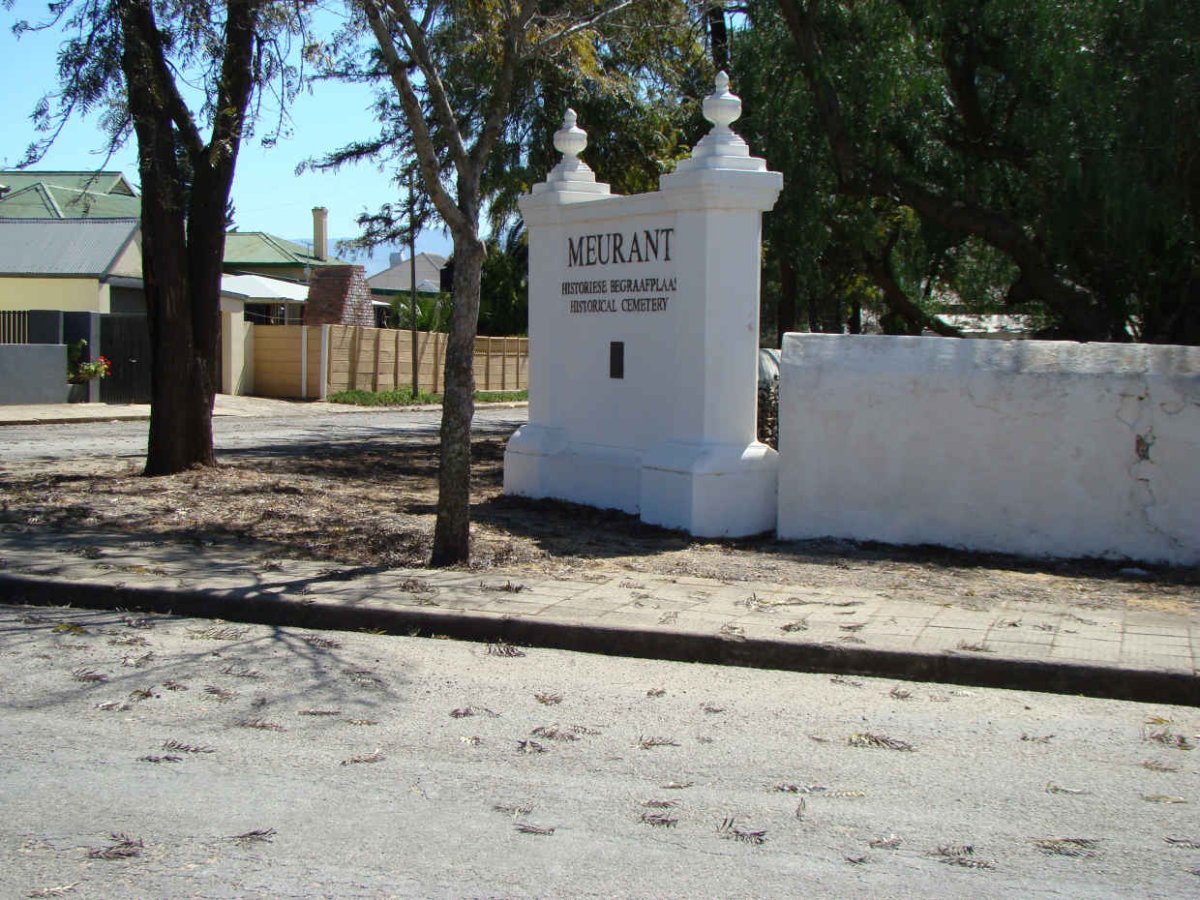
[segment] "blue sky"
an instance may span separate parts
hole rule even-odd
[[[292,110],[292,135],[265,149],[256,138],[242,143],[233,189],[236,227],[244,231],[264,231],[293,240],[311,236],[313,206],[326,206],[329,211],[330,239],[350,238],[357,233],[356,216],[398,197],[388,175],[368,163],[346,167],[335,174],[311,172],[295,175],[297,164],[351,141],[375,135],[376,127],[371,113],[372,89],[365,86],[325,82],[299,98]],[[16,166],[37,134],[28,118],[39,98],[56,87],[56,57],[61,35],[51,32],[26,34],[18,40],[10,31],[17,19],[38,20],[45,10],[45,1],[18,0],[11,10],[0,10],[0,80],[5,86],[5,125],[0,141],[0,168]],[[104,140],[94,116],[72,122],[36,169],[83,170],[102,165]],[[138,181],[135,146],[131,140],[105,167],[122,171],[134,182]],[[417,250],[449,254],[450,240],[438,229],[418,238]],[[369,274],[387,265],[386,249],[366,263]]]

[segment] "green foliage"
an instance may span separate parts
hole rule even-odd
[[[858,303],[882,316],[893,304],[884,288],[888,279],[924,315],[947,309],[1031,314],[1056,335],[1200,344],[1200,1],[1115,3],[1104,0],[877,0],[811,3],[750,1],[744,26],[733,33],[734,85],[747,107],[739,129],[785,178],[784,194],[766,222],[767,268],[790,267],[797,276],[797,296],[811,327],[843,327]],[[779,10],[793,9],[818,38],[811,59]],[[785,301],[783,279],[768,278],[770,311]],[[822,85],[834,96],[834,107],[818,96]]]
[[[334,393],[328,397],[328,402],[362,406],[395,406],[440,405],[442,401],[442,395],[420,391],[415,399],[410,389],[393,390],[374,392],[362,390],[351,390]],[[511,402],[528,401],[528,391],[515,391],[513,392],[476,392],[474,400],[478,403]]]
[[[487,255],[484,261],[481,282],[481,304],[478,330],[480,334],[499,336],[524,335],[528,328],[528,246],[522,231],[514,242],[515,246],[504,248],[495,239],[487,241]]]

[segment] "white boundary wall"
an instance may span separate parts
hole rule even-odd
[[[938,338],[788,334],[784,340],[781,364],[778,533],[780,538],[835,537],[905,544],[928,543],[972,549],[1062,557],[1093,556],[1200,565],[1200,347],[993,341]]]

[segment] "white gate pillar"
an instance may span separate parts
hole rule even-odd
[[[660,191],[629,197],[612,196],[577,157],[587,144],[570,111],[554,143],[565,157],[548,179],[520,201],[529,235],[530,349],[530,422],[511,437],[505,456],[506,493],[555,498],[639,513],[644,521],[704,536],[743,536],[773,529],[776,515],[777,453],[756,441],[757,368],[761,213],[772,207],[783,184],[729,127],[742,107],[721,73],[715,93],[704,100],[704,115],[714,126],[676,173],[662,178]]]

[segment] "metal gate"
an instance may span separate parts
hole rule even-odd
[[[111,363],[111,374],[100,381],[100,401],[106,403],[149,403],[151,399],[151,351],[147,316],[141,315],[105,314],[100,317],[100,351]]]

